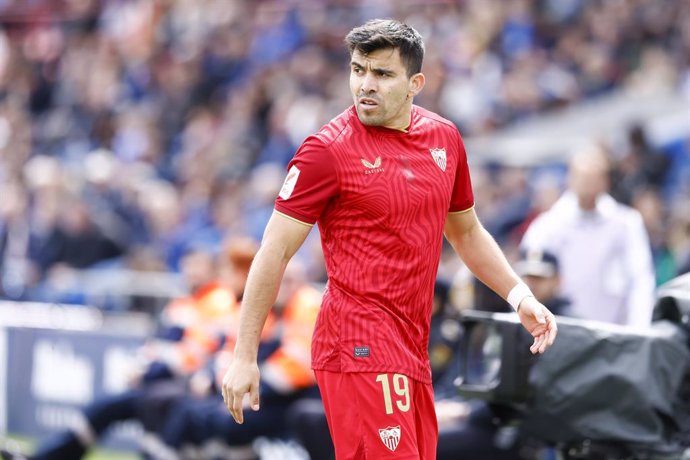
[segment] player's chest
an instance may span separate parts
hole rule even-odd
[[[457,154],[446,145],[431,145],[383,139],[374,143],[370,149],[364,150],[352,149],[343,156],[340,162],[341,174],[339,175],[342,199],[361,207],[368,207],[373,210],[385,208],[387,212],[408,212],[420,207],[435,208],[444,213],[447,211],[453,186],[457,164]]]

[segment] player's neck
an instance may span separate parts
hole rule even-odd
[[[397,131],[405,133],[407,133],[411,124],[411,113],[412,112],[408,113],[404,120],[404,122],[395,124],[390,126],[383,126],[386,128]]]
[[[381,128],[383,128],[404,133],[408,132],[412,124],[412,103],[410,102],[406,107],[402,109],[401,115],[387,124],[380,125]]]

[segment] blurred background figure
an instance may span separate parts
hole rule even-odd
[[[290,425],[287,416],[289,406],[304,397],[318,394],[315,378],[311,369],[311,335],[321,303],[321,292],[307,283],[303,267],[294,259],[288,264],[277,298],[262,336],[259,352],[259,364],[263,379],[260,390],[262,410],[258,412],[248,411],[243,424],[237,424],[226,409],[219,391],[222,377],[235,345],[228,346],[216,356],[213,368],[215,374],[209,380],[210,385],[205,395],[197,393],[176,402],[156,436],[148,439],[146,452],[156,458],[196,458],[213,445],[221,445],[225,455],[218,455],[223,458],[233,458],[241,453],[243,459],[257,458],[251,443],[257,438],[283,436],[297,428]]]
[[[0,186],[0,194],[3,198],[0,203],[0,256],[0,297],[12,299],[22,299],[28,295],[28,290],[38,279],[40,275],[39,268],[31,256],[35,249],[35,239],[28,228],[27,215],[29,204],[27,194],[21,185],[12,181],[5,181]]]
[[[546,251],[536,250],[528,251],[524,249],[520,251],[520,257],[514,266],[515,271],[520,275],[536,297],[556,315],[570,315],[568,308],[570,303],[569,300],[561,295],[561,280],[558,260],[555,255]]]
[[[648,326],[651,322],[654,297],[655,278],[648,235],[639,212],[614,200],[609,194],[610,184],[610,165],[605,153],[601,148],[594,147],[576,152],[569,162],[568,179],[568,189],[550,210],[535,219],[526,232],[522,244],[525,251],[548,251],[558,258],[561,272],[562,294],[572,301],[571,310],[573,315],[582,318],[638,326]]]
[[[250,267],[255,255],[259,247],[258,241],[250,237],[242,236],[235,237],[231,236],[224,241],[221,249],[224,255],[223,259],[227,263],[223,263],[220,268],[220,274],[224,279],[228,286],[235,292],[238,301],[241,301]]]

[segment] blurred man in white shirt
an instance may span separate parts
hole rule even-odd
[[[527,250],[546,250],[554,254],[560,262],[562,294],[571,301],[570,310],[575,317],[627,325],[648,326],[651,321],[654,298],[655,281],[649,239],[638,211],[617,202],[609,194],[609,163],[605,153],[598,148],[589,148],[574,155],[569,163],[568,189],[550,210],[536,218],[527,230],[521,245]]]

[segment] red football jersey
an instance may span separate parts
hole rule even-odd
[[[452,123],[429,111],[413,105],[410,127],[406,132],[362,125],[353,105],[303,143],[288,166],[288,175],[274,207],[278,212],[309,225],[318,222],[328,276],[328,283],[314,333],[312,348],[312,365],[314,369],[338,372],[397,372],[423,382],[432,382],[427,352],[433,289],[440,257],[445,219],[449,212],[463,212],[473,207],[473,196],[465,151],[460,134]]]

